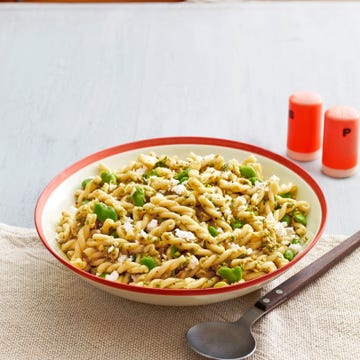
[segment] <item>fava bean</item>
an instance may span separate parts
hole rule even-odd
[[[306,217],[302,212],[294,210],[293,215],[295,222],[302,224],[306,226],[307,224],[307,219]]]
[[[294,259],[295,255],[294,251],[290,249],[286,249],[288,250],[285,250],[284,255],[285,258],[290,261]]]
[[[149,270],[149,271],[156,267],[157,265],[156,261],[152,257],[148,256],[147,257],[143,257],[140,261],[141,266],[142,265],[145,265]]]
[[[109,183],[117,184],[117,179],[114,173],[108,172],[102,172],[100,175],[101,179],[106,183],[111,184]]]
[[[230,283],[230,284],[238,281],[242,279],[242,269],[240,266],[234,267],[236,268],[231,268],[224,266],[217,271],[218,275],[219,275]]]
[[[250,166],[240,165],[239,169],[240,171],[241,176],[242,176],[248,179],[252,178],[256,178],[257,175],[254,169]]]
[[[118,216],[114,208],[113,208],[102,203],[95,203],[94,208],[94,212],[97,216],[97,219],[102,222],[103,222],[108,218],[113,220],[116,221],[118,220]]]
[[[137,186],[135,189],[135,191],[131,197],[132,201],[133,201],[134,205],[142,207],[145,203],[145,193],[143,189],[141,187]]]
[[[81,184],[82,189],[85,189],[87,184],[93,179],[89,178],[84,180],[83,180]]]

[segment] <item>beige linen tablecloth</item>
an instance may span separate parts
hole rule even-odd
[[[201,359],[187,347],[184,335],[189,327],[198,322],[216,320],[233,321],[261,295],[342,241],[344,236],[323,236],[315,248],[290,271],[271,283],[263,290],[226,302],[204,306],[188,307],[163,307],[132,302],[101,291],[75,276],[46,250],[33,229],[23,229],[0,224],[0,259],[1,293],[0,326],[0,359],[159,359]],[[257,342],[257,352],[249,359],[254,360],[338,359],[355,360],[360,358],[360,253],[358,249],[295,297],[268,314],[253,326]]]

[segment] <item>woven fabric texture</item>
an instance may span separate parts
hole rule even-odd
[[[132,302],[101,291],[82,280],[61,264],[46,250],[34,229],[18,228],[0,224],[0,275],[1,279],[0,316],[0,359],[110,359],[145,360],[152,359],[193,360],[202,358],[187,347],[185,336],[187,329],[198,322],[209,321],[234,321],[263,294],[341,242],[346,237],[342,235],[324,235],[307,256],[286,273],[260,290],[240,298],[221,303],[191,307],[174,307],[158,306]],[[248,359],[255,360],[357,359],[360,353],[360,253],[358,249],[297,295],[262,318],[254,325],[254,334],[257,341],[257,352]]]

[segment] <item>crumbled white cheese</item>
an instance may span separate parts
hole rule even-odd
[[[188,231],[184,231],[177,228],[175,230],[175,235],[180,238],[184,239],[188,241],[194,241],[196,239],[194,234],[192,232]]]
[[[224,198],[221,194],[217,193],[213,193],[215,194],[211,194],[210,198],[211,200],[216,202],[217,201],[221,201],[221,203],[224,199]]]
[[[156,219],[152,219],[148,224],[146,228],[147,230],[147,231],[151,232],[153,230],[157,227],[158,227],[158,220]]]
[[[128,256],[124,254],[120,254],[117,260],[119,263],[124,263],[128,258]]]
[[[302,249],[302,246],[299,244],[292,244],[289,246],[289,250],[290,248],[295,254],[299,253]]]
[[[282,242],[288,243],[289,242],[295,237],[295,232],[293,228],[292,227],[288,227],[286,222],[280,222],[276,221],[272,213],[269,213],[265,219],[265,221],[269,227],[272,227],[279,238],[281,238]]]
[[[232,215],[232,211],[228,208],[226,208],[223,213],[225,213],[223,214],[227,217]]]
[[[124,228],[126,232],[130,232],[133,231],[133,224],[129,221],[125,221],[124,224]]]
[[[119,277],[119,273],[115,270],[110,274],[105,275],[105,279],[108,280],[116,281]]]
[[[179,184],[179,180],[173,178],[169,180],[170,185],[175,185]]]
[[[264,181],[263,182],[261,181],[256,180],[254,185],[254,189],[256,190],[260,190],[267,191],[268,189],[268,182]]]
[[[112,244],[108,249],[108,253],[110,253],[114,250],[114,246]]]
[[[231,249],[235,250],[239,250],[240,248],[240,246],[238,244],[232,243],[231,242],[230,247]]]
[[[76,213],[78,209],[74,206],[71,206],[68,211],[70,214],[75,214]]]
[[[209,161],[214,159],[215,158],[215,154],[211,154],[207,155],[203,157],[205,161]]]
[[[189,269],[193,269],[197,267],[196,266],[199,264],[199,261],[196,256],[192,255],[191,255],[189,259],[188,267]]]
[[[153,166],[155,165],[155,164],[158,160],[155,156],[147,155],[143,155],[143,159],[148,163]]]
[[[181,184],[174,186],[172,189],[172,191],[178,195],[182,195],[186,190],[186,187],[182,184]]]
[[[274,175],[273,175],[269,178],[269,182],[270,181],[278,182],[280,180],[278,176]]]
[[[140,235],[141,236],[145,238],[149,235],[143,230],[141,230]]]
[[[144,174],[146,170],[146,169],[145,167],[141,167],[141,168],[136,169],[136,171],[135,171],[137,175],[141,175],[140,176]]]
[[[246,254],[249,255],[251,255],[253,251],[253,249],[251,248],[247,248]]]

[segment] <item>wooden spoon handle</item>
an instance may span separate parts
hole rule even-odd
[[[269,292],[256,302],[255,306],[267,312],[272,310],[285,301],[296,294],[308,284],[318,278],[334,265],[357,248],[360,244],[360,230],[340,244],[303,269]]]

